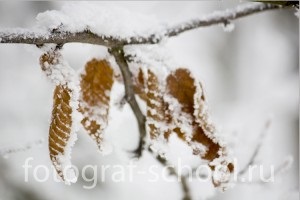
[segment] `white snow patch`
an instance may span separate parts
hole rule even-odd
[[[120,8],[116,6],[100,6],[99,4],[88,2],[77,2],[75,3],[66,3],[60,11],[53,10],[38,14],[37,18],[38,22],[38,27],[47,30],[57,29],[58,31],[71,32],[80,32],[88,29],[96,34],[106,36],[111,36],[130,39],[130,37],[137,36],[146,37],[155,32],[161,32],[164,26],[160,24],[154,16],[147,16],[143,14],[133,13],[123,8]]]
[[[234,23],[230,22],[226,24],[222,24],[223,30],[226,32],[232,32],[233,31],[235,27]]]

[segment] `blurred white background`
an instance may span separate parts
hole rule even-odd
[[[298,100],[299,32],[299,22],[293,9],[265,12],[234,21],[235,29],[231,32],[225,32],[221,26],[212,26],[191,31],[170,39],[165,43],[170,53],[181,66],[189,68],[204,84],[211,112],[215,122],[232,146],[234,154],[239,160],[241,168],[247,163],[253,152],[266,121],[271,117],[271,125],[257,160],[261,164],[268,166],[272,164],[280,165],[287,156],[292,155],[295,161],[290,169],[285,173],[276,177],[275,183],[265,184],[238,184],[233,188],[224,193],[215,190],[210,183],[190,183],[195,199],[230,199],[257,200],[270,199],[295,200],[299,198],[298,188],[299,184],[299,153]],[[160,182],[150,183],[146,181],[148,175],[137,175],[134,182],[114,183],[110,181],[98,183],[96,188],[88,191],[81,186],[90,184],[81,179],[75,184],[68,186],[50,180],[44,183],[38,183],[29,175],[29,183],[24,183],[24,171],[22,167],[27,157],[33,157],[32,166],[43,164],[50,167],[51,163],[48,154],[47,139],[52,103],[52,93],[53,87],[41,71],[38,62],[40,51],[33,46],[27,45],[0,44],[0,151],[10,148],[14,148],[43,139],[43,145],[33,145],[30,150],[9,154],[7,158],[0,157],[0,200],[43,199],[55,200],[64,199],[117,199],[121,200],[134,199],[181,199],[181,189],[177,183]],[[104,156],[98,154],[93,143],[86,134],[81,132],[72,153],[72,163],[80,167],[89,164],[103,165],[108,164],[127,164],[130,158],[127,151],[136,148],[138,135],[135,121],[129,108],[126,106],[122,111],[114,108],[111,113],[111,122],[106,133],[108,140],[113,142],[114,150],[112,154]],[[120,6],[131,11],[155,16],[163,22],[177,22],[197,16],[201,16],[217,10],[235,7],[241,3],[218,1],[139,2],[96,2],[100,5]],[[0,2],[0,27],[30,27],[35,24],[36,15],[47,10],[58,9],[65,3],[59,2]],[[63,52],[70,65],[76,69],[81,69],[89,59],[102,53],[106,48],[83,44],[66,44]],[[137,163],[141,169],[157,162],[146,152],[143,158]],[[101,174],[99,170],[98,175],[100,181]]]

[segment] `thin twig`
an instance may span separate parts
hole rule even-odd
[[[271,182],[271,180],[275,181],[275,178],[281,174],[282,174],[288,171],[291,167],[294,161],[293,157],[291,156],[287,156],[277,167],[276,165],[274,169],[273,167],[273,172],[271,172],[267,175],[264,177],[268,177],[269,181],[265,181],[261,179],[263,178],[253,180],[250,182],[245,182],[243,181],[239,183],[250,184],[266,184]]]
[[[111,36],[97,34],[87,30],[80,32],[76,32],[72,33],[61,30],[60,31],[38,32],[40,31],[35,32],[31,30],[23,29],[22,30],[14,29],[0,31],[0,43],[13,43],[32,44],[41,45],[47,43],[53,43],[60,44],[77,42],[84,43],[102,45],[108,47],[118,47],[126,45],[139,44],[154,44],[158,43],[165,38],[176,36],[184,32],[202,27],[204,27],[219,24],[223,24],[239,18],[269,10],[279,9],[283,7],[273,4],[251,3],[230,10],[220,11],[195,19],[192,19],[176,25],[167,27],[166,30],[162,31],[159,33],[150,33],[148,37],[142,37],[136,36],[129,38],[122,38]]]
[[[271,120],[269,119],[265,124],[263,129],[259,136],[259,139],[255,149],[253,153],[248,162],[243,169],[239,171],[238,175],[244,175],[247,171],[249,167],[250,166],[254,164],[257,157],[259,153],[263,143],[265,137],[271,124]]]
[[[137,120],[140,136],[140,140],[139,144],[137,148],[134,152],[137,157],[141,157],[145,141],[146,133],[145,125],[146,123],[146,119],[139,106],[136,100],[134,90],[133,91],[132,75],[130,71],[124,54],[123,47],[119,47],[117,48],[113,48],[109,50],[110,52],[114,57],[119,67],[123,77],[125,89],[125,98],[126,100],[129,104]]]
[[[150,147],[148,147],[148,150],[156,159],[162,166],[167,167],[168,171],[169,169],[169,174],[177,177],[177,181],[178,179],[181,186],[183,194],[183,196],[182,200],[192,200],[191,193],[190,195],[190,190],[187,181],[187,177],[178,174],[174,167],[169,167],[171,166],[165,158],[158,154],[156,155]]]
[[[22,144],[15,145],[7,147],[0,147],[0,156],[4,157],[5,158],[12,154],[18,153],[20,152],[24,152],[33,148],[37,146],[39,146],[43,144],[44,142],[43,138],[38,140],[32,141]]]

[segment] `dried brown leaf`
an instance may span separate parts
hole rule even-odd
[[[164,126],[171,123],[171,116],[169,112],[167,103],[164,101],[163,96],[163,92],[161,87],[157,76],[150,70],[148,70],[147,89],[147,122],[150,134],[151,139],[155,139],[159,137],[159,135],[163,133],[163,137],[168,137],[171,131],[169,130],[162,130],[161,127],[166,127]]]
[[[102,135],[101,135],[104,128],[106,128],[109,109],[110,96],[110,92],[114,81],[114,74],[112,68],[106,60],[101,60],[93,59],[87,63],[85,67],[85,72],[81,76],[81,100],[80,107],[79,111],[83,114],[84,118],[82,121],[83,126],[91,137],[96,142],[99,149],[101,149]]]
[[[182,107],[182,111],[188,115],[192,119],[191,124],[193,132],[193,135],[190,141],[200,143],[205,146],[207,150],[206,154],[202,156],[202,158],[211,161],[219,156],[218,152],[221,148],[219,144],[213,141],[213,139],[207,136],[204,131],[205,131],[201,125],[196,122],[196,118],[194,116],[195,106],[194,97],[196,93],[196,82],[187,69],[179,68],[174,72],[167,77],[167,89],[169,93],[175,98],[176,98]],[[186,138],[183,136],[186,134],[181,132],[180,127],[174,130],[180,138],[185,140]],[[204,101],[204,97],[202,94],[201,100]],[[198,149],[194,149],[195,153],[197,153]]]
[[[147,101],[147,95],[145,89],[145,85],[146,87],[145,82],[146,82],[145,80],[145,76],[142,70],[143,69],[139,69],[139,71],[137,75],[137,77],[133,77],[134,90],[135,94],[137,94],[142,100]]]
[[[228,173],[232,173],[234,169],[234,165],[226,159],[227,152],[224,146],[221,146],[219,141],[215,135],[215,130],[214,126],[210,123],[205,97],[203,91],[202,85],[195,80],[187,69],[178,69],[167,77],[167,92],[178,101],[180,107],[182,112],[186,114],[190,120],[189,121],[190,126],[193,133],[191,138],[187,137],[188,134],[184,132],[181,128],[182,123],[179,119],[175,119],[177,127],[172,130],[177,134],[179,138],[185,141],[189,145],[193,148],[194,154],[199,155],[204,159],[210,161],[209,165],[214,172],[216,162],[224,168],[226,168]],[[223,179],[215,178],[213,175],[212,180],[215,187],[222,187],[230,180],[228,179],[224,182],[219,182]],[[199,146],[194,143],[203,145],[207,149],[204,153]]]
[[[70,89],[65,86],[57,85],[54,91],[53,100],[53,104],[52,117],[49,132],[49,145],[50,157],[53,164],[57,171],[60,176],[64,180],[63,170],[61,164],[61,162],[57,156],[64,155],[67,143],[70,138],[72,122],[72,109],[70,106]]]
[[[195,82],[193,78],[191,77],[190,73],[187,69],[179,68],[174,72],[167,77],[167,84],[168,92],[174,97],[175,97],[182,106],[183,111],[192,115],[194,110],[194,95],[196,92]]]
[[[74,121],[73,122],[72,116],[73,112],[70,101],[71,101],[71,95],[74,99],[74,90],[76,86],[69,88],[68,83],[73,78],[72,70],[63,60],[61,53],[57,49],[53,49],[45,53],[40,57],[40,64],[42,69],[51,80],[56,86],[54,91],[53,100],[53,105],[51,123],[49,129],[49,146],[50,158],[58,174],[66,183],[73,182],[74,180],[69,180],[69,174],[70,170],[66,169],[66,165],[70,164],[69,160],[70,152],[70,148],[76,138],[72,136],[74,130],[72,130]]]

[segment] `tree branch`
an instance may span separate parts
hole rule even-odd
[[[271,124],[271,119],[267,120],[263,128],[263,129],[258,138],[258,142],[255,148],[253,153],[250,158],[248,162],[243,169],[238,172],[239,177],[240,176],[243,175],[247,172],[248,172],[249,167],[254,164],[262,146],[264,140],[269,129]]]
[[[241,6],[236,7],[238,8],[222,11],[217,11],[213,13],[198,19],[189,20],[189,21],[173,26],[167,29],[165,35],[164,33],[164,37],[171,37],[176,36],[184,32],[202,27],[204,27],[219,24],[228,24],[230,21],[260,12],[282,8],[282,6],[275,5],[269,4],[263,4],[257,3],[259,4],[248,4]]]
[[[35,31],[24,29],[8,29],[1,31],[0,29],[0,43],[15,43],[30,44],[41,45],[47,43],[52,43],[61,44],[77,42],[84,43],[102,45],[108,47],[118,47],[126,45],[139,44],[153,44],[158,43],[165,38],[176,36],[187,31],[203,27],[219,24],[226,24],[231,21],[239,18],[269,10],[279,9],[283,6],[273,4],[251,3],[230,10],[218,11],[203,17],[191,20],[172,26],[167,27],[166,30],[160,33],[153,33],[146,37],[142,37],[120,38],[112,36],[100,35],[93,33],[89,30],[85,30],[81,32],[72,33],[61,30],[54,30],[47,32]]]
[[[29,44],[42,45],[46,43],[50,43],[61,44],[78,42],[79,43],[86,43],[90,44],[101,45],[109,47],[118,46],[123,40],[111,37],[102,35],[100,36],[95,34],[88,30],[81,32],[72,33],[68,32],[56,32],[58,31],[50,32],[37,32],[25,29],[7,29],[1,32],[0,33],[0,43],[14,43]]]
[[[155,155],[155,154],[150,147],[148,147],[148,151],[152,154],[161,165],[165,167],[169,167],[167,168],[169,171],[170,175],[176,176],[180,183],[182,189],[183,195],[183,196],[182,200],[192,200],[192,198],[190,194],[190,190],[188,185],[186,177],[178,174],[175,169],[175,168],[169,166],[171,166],[165,158],[158,154],[159,155]]]
[[[144,147],[145,143],[146,131],[145,127],[146,125],[146,119],[142,112],[141,111],[139,106],[136,101],[135,94],[133,90],[132,75],[130,71],[124,54],[123,47],[119,47],[117,48],[113,48],[109,49],[109,51],[114,57],[119,67],[123,77],[125,89],[125,98],[126,100],[130,105],[134,113],[138,123],[140,135],[140,140],[138,148],[134,151],[137,157],[141,157]],[[180,180],[180,184],[184,195],[183,196],[183,200],[191,200],[190,192],[188,184],[185,176],[179,176],[175,169],[173,168],[167,167],[170,166],[166,159],[163,157],[159,155],[155,155],[153,151],[152,151],[150,147],[148,147],[148,151],[154,156],[160,164],[168,168],[170,175],[174,175],[175,176]]]
[[[137,120],[140,136],[140,140],[139,144],[137,148],[134,152],[137,157],[141,157],[145,141],[146,133],[145,125],[146,123],[146,119],[139,106],[136,100],[134,90],[133,91],[132,75],[130,71],[124,54],[123,47],[117,47],[115,48],[111,48],[109,51],[114,57],[119,67],[123,77],[125,89],[125,98],[126,100],[129,104]]]

